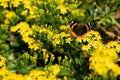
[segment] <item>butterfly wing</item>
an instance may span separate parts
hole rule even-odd
[[[72,33],[74,37],[78,37],[84,35],[86,33],[88,33],[86,32],[92,28],[91,23],[84,24],[83,26],[79,26],[76,22],[72,21],[68,24],[70,24],[70,28],[71,28],[73,32]]]
[[[87,28],[85,26],[81,26],[75,25],[77,26],[74,26],[72,30],[77,36],[81,36],[85,34],[87,32]]]

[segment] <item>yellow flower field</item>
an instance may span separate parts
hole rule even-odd
[[[120,80],[120,38],[119,40],[120,32],[120,14],[119,16],[120,8],[119,10],[120,4],[120,0],[107,0],[103,1],[99,0],[98,1],[94,0],[0,0],[0,80],[42,80],[40,79],[47,80],[110,80]],[[79,35],[76,34],[79,33]]]

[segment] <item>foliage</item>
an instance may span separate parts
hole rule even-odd
[[[93,0],[38,0],[0,0],[0,35],[1,33],[0,40],[0,75],[0,79],[4,80],[5,79],[11,79],[15,80],[17,79],[32,80],[36,79],[41,80],[41,79],[50,80],[78,80],[83,79],[81,80],[102,79],[115,79],[119,78],[120,74],[120,64],[119,66],[120,58],[120,44],[116,41],[112,41],[108,42],[107,38],[105,38],[105,35],[100,35],[101,31],[99,28],[103,30],[107,35],[111,36],[110,33],[111,32],[111,34],[116,32],[116,29],[108,32],[109,28],[113,28],[115,26],[119,27],[119,18],[115,19],[115,13],[119,10],[120,4],[119,0],[109,0],[103,1],[97,0],[99,1]],[[77,21],[81,25],[88,22],[95,22],[93,30],[89,31],[81,37],[75,38],[71,35],[71,30],[68,24],[68,20],[73,20]],[[119,31],[118,33],[114,36],[119,36]],[[106,45],[103,43],[107,41]]]

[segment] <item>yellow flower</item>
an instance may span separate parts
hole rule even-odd
[[[25,22],[21,22],[18,24],[16,25],[20,27],[19,33],[20,31],[21,35],[22,33],[27,31],[31,28],[29,28],[29,24]],[[24,35],[24,34],[23,33],[23,35]]]
[[[30,71],[30,73],[25,75],[17,74],[9,71],[6,66],[1,67],[0,70],[0,77],[1,75],[0,79],[5,80],[37,80],[35,79],[40,80],[62,80],[58,78],[57,79],[57,75],[60,71],[60,66],[57,64],[49,66],[45,68],[43,69],[45,70],[34,70]],[[64,77],[64,80],[66,80],[67,77]]]
[[[64,14],[67,13],[67,7],[63,6],[65,5],[60,5],[56,8],[59,9],[60,9],[60,13]]]
[[[102,75],[107,74],[108,70],[104,65],[105,64],[101,64],[97,63],[94,65],[95,69],[94,69],[98,74]]]
[[[28,46],[30,49],[34,49],[35,51],[39,49],[39,43],[35,42],[33,43]]]
[[[102,45],[101,41],[93,41],[89,43],[92,47],[97,48],[101,47]]]
[[[67,37],[65,32],[60,32],[62,33],[58,34],[60,38]]]
[[[84,45],[82,48],[82,50],[88,51],[89,50],[91,46],[89,45]]]
[[[10,73],[6,66],[2,66],[4,67],[0,68],[0,76],[4,77],[8,74]]]
[[[28,59],[30,58],[30,54],[26,52],[26,53],[23,54],[23,58]]]
[[[49,56],[48,52],[45,56],[44,54],[45,58],[44,56],[45,60],[45,65],[47,63]]]
[[[45,61],[45,63],[47,63],[49,56],[49,52],[48,54],[47,49],[42,49],[43,54]]]
[[[5,19],[4,22],[6,24],[10,24],[10,21],[7,19]]]
[[[31,1],[29,0],[21,0],[23,3],[25,8],[30,9],[31,7]]]
[[[62,25],[60,26],[60,30],[67,30],[68,28],[68,26]]]
[[[46,55],[47,51],[47,49],[42,49],[43,54]]]
[[[75,16],[84,16],[84,14],[85,10],[81,9],[76,9],[71,11],[74,17]]]
[[[31,15],[27,16],[26,20],[28,21],[34,18],[36,18],[36,16],[34,15]]]
[[[120,68],[116,63],[117,58],[118,60],[118,56],[116,52],[112,49],[107,48],[104,46],[100,47],[96,48],[96,49],[92,55],[89,60],[90,60],[90,69],[91,69],[95,70],[93,71],[96,72],[101,75],[105,75],[103,74],[107,75],[107,74],[110,70],[114,73],[113,74],[119,75],[120,73],[120,72],[119,70],[117,74],[115,71],[116,69],[120,69]],[[102,69],[99,69],[100,68]]]
[[[30,45],[36,41],[32,38],[28,37],[23,37],[22,39],[26,44],[27,42],[29,46]]]
[[[65,38],[66,43],[69,43],[73,40],[71,38],[67,38],[66,40]]]
[[[8,6],[8,4],[9,0],[4,1],[6,0],[2,0],[0,4],[0,6],[3,6],[3,8],[7,8]]]
[[[51,60],[54,60],[55,58],[53,54],[49,54],[51,55]]]
[[[6,59],[6,58],[0,55],[0,67],[4,65],[5,65]]]
[[[14,7],[18,7],[20,5],[20,1],[22,0],[11,0],[11,4],[12,3]]]
[[[23,10],[21,14],[25,16],[28,14],[28,10]]]
[[[76,42],[77,42],[81,43],[82,41],[81,37],[77,37],[79,38],[76,38]]]
[[[84,36],[76,38],[76,41],[79,45],[81,42],[82,46],[81,46],[83,50],[88,51],[90,49],[95,49],[102,46],[102,43],[100,39],[101,39],[101,38],[98,32],[91,30],[87,32]]]
[[[60,40],[58,39],[54,39],[52,42],[55,47],[57,45],[60,44]]]
[[[31,62],[36,64],[37,60],[37,56],[35,54],[34,56],[30,56],[30,60]]]
[[[106,46],[111,49],[113,49],[117,52],[120,52],[120,44],[116,41],[111,41],[109,42],[108,42]]]
[[[56,76],[60,71],[60,66],[57,64],[56,64],[52,67],[54,67],[53,72]]]
[[[11,32],[16,32],[19,28],[19,26],[12,26],[10,29]]]
[[[63,4],[64,2],[64,0],[58,0],[60,4]]]
[[[29,75],[29,77],[33,78],[29,80],[35,80],[39,78],[40,80],[45,78],[46,78],[46,72],[41,70],[32,70]],[[45,79],[45,80],[46,80],[47,79]]]
[[[39,40],[37,41],[34,39],[35,35],[33,32],[34,29],[33,28],[37,26],[32,26],[32,29],[30,28],[28,23],[24,22],[21,22],[16,25],[18,26],[11,27],[10,31],[11,30],[13,32],[17,31],[18,29],[18,31],[21,35],[22,36],[22,40],[26,43],[28,43],[28,47],[31,49],[34,49],[35,51],[39,49],[40,45],[41,44]],[[30,36],[31,36],[31,37],[30,38]]]
[[[62,77],[65,79],[63,80],[67,80],[67,76]]]
[[[79,16],[84,16],[85,14],[84,15],[85,11],[85,9],[84,11],[83,9],[79,11]]]
[[[60,66],[57,64],[51,66],[49,66],[48,69],[49,70],[53,73],[53,76],[56,76],[60,71]]]
[[[114,71],[114,75],[116,78],[119,74],[120,76],[120,66],[119,66],[115,64],[113,65],[114,67],[112,69],[113,73]]]
[[[59,34],[55,34],[53,37],[53,39],[59,39],[60,37],[60,35]]]
[[[10,12],[6,14],[6,18],[9,19],[13,18],[11,17],[16,17],[17,16],[15,12],[11,11]]]

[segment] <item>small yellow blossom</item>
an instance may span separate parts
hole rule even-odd
[[[87,32],[84,36],[76,38],[76,41],[79,45],[81,43],[82,44],[81,48],[85,51],[89,51],[87,50],[94,48],[95,49],[99,47],[101,47],[102,43],[101,42],[101,37],[99,33],[95,31],[91,30]]]
[[[56,58],[55,57],[51,52],[50,56],[51,54],[51,59],[52,61]]]
[[[47,51],[47,49],[42,49],[43,54],[46,55]]]
[[[0,55],[0,67],[4,65],[5,65],[6,59],[6,58]]]
[[[6,66],[2,66],[4,67],[0,68],[0,76],[4,76],[5,78],[6,74],[9,74],[10,73]]]
[[[54,39],[52,42],[55,47],[57,45],[60,44],[60,40],[58,39]]]
[[[4,22],[6,24],[10,24],[10,21],[7,19],[5,19]]]
[[[60,30],[67,30],[68,28],[68,26],[62,25],[60,26]]]
[[[45,61],[45,63],[47,63],[49,56],[49,52],[48,54],[47,49],[42,49],[43,54]]]
[[[11,11],[10,12],[6,14],[6,18],[9,19],[13,18],[11,17],[16,17],[17,16],[15,12]]]
[[[1,1],[0,2],[1,2],[0,5],[1,6],[3,6],[3,8],[7,8],[8,6],[8,4],[9,0],[5,0],[7,1],[3,0]]]
[[[66,40],[65,38],[66,43],[69,43],[73,40],[71,38],[67,38]]]
[[[20,0],[23,2],[24,6],[26,9],[30,9],[31,7],[31,1],[27,0]]]
[[[35,51],[39,49],[39,43],[35,42],[34,43],[29,45],[28,47],[31,49],[34,49]]]
[[[106,47],[111,48],[109,49],[113,49],[117,52],[120,52],[120,44],[116,41],[111,41],[107,43]]]
[[[22,34],[22,40],[26,43],[28,43],[28,47],[31,49],[38,50],[40,46],[40,44],[41,44],[39,40],[37,42],[34,38],[35,36],[32,29],[30,28],[28,23],[24,22],[21,22],[19,23],[15,26],[13,26],[9,29],[13,32],[17,32],[16,31],[20,33],[21,36]],[[31,36],[31,37],[30,38],[30,36]]]
[[[21,14],[25,16],[28,14],[28,10],[24,10],[24,12],[23,10]]]
[[[19,28],[19,26],[11,26],[10,31],[12,32],[16,32]]]
[[[62,77],[65,79],[63,80],[67,80],[67,76]]]
[[[73,17],[74,16],[84,16],[85,10],[81,9],[76,9],[72,10]]]
[[[60,37],[60,35],[59,34],[55,34],[53,37],[53,39],[59,39]]]
[[[64,3],[64,0],[59,0],[59,3],[62,4]]]
[[[18,7],[20,4],[21,0],[11,0],[11,4],[12,3],[14,7]]]
[[[65,37],[66,33],[64,32],[62,32],[59,34],[60,38],[61,38]]]
[[[89,45],[84,45],[82,48],[82,50],[88,51],[89,50],[91,46]]]
[[[30,58],[30,54],[26,52],[26,53],[23,54],[23,58],[28,59]]]
[[[37,60],[37,55],[33,55],[35,56],[30,56],[30,60],[34,63],[36,64]]]
[[[32,38],[28,37],[23,37],[22,39],[26,44],[27,42],[29,46],[30,45],[34,42],[36,41]]]
[[[64,14],[67,13],[67,7],[63,6],[65,5],[60,5],[56,8],[59,9],[60,9],[60,13]]]
[[[54,76],[59,73],[60,69],[60,66],[57,64],[54,65],[49,67],[48,66],[48,70],[50,70],[53,74]]]

